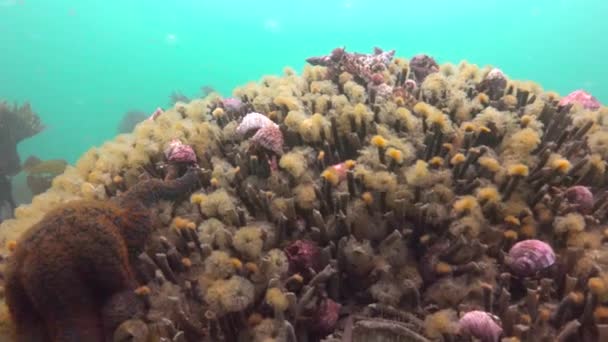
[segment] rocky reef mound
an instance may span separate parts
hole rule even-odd
[[[180,102],[137,125],[133,131],[88,152],[78,162],[53,180],[52,187],[15,211],[16,218],[0,225],[2,266],[18,245],[18,238],[50,211],[76,199],[109,200],[133,187],[143,178],[173,178],[195,162],[202,168],[203,187],[185,201],[163,201],[153,210],[152,237],[132,264],[140,283],[134,291],[143,308],[115,329],[113,341],[459,341],[474,338],[484,341],[593,341],[608,340],[607,203],[608,109],[584,91],[563,98],[533,83],[509,79],[501,70],[467,63],[438,65],[431,57],[395,58],[395,52],[377,49],[371,54],[351,53],[339,47],[326,56],[311,57],[301,76],[286,68],[283,76],[269,76],[234,90],[232,99],[212,95],[186,103]],[[10,334],[10,317],[4,308],[3,327]]]

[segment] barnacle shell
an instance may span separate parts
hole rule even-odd
[[[407,79],[404,84],[404,87],[410,91],[415,90],[417,87],[417,85],[415,81],[410,79]]]
[[[282,155],[283,151],[283,137],[282,133],[279,128],[276,124],[273,123],[260,128],[252,138],[251,141],[277,154],[278,155]]]
[[[587,186],[581,186],[577,185],[571,187],[566,190],[565,195],[568,202],[574,205],[582,212],[587,212],[592,209],[594,200],[594,196]]]
[[[252,130],[257,130],[269,125],[277,125],[273,121],[266,116],[262,114],[255,112],[251,112],[243,117],[242,121],[238,126],[236,130],[238,134],[243,135]]]
[[[173,139],[168,145],[164,152],[166,159],[171,162],[184,163],[197,163],[196,155],[194,151],[191,146],[184,144],[178,139]]]
[[[492,80],[493,79],[506,79],[505,75],[504,74],[501,70],[497,68],[494,68],[487,74],[486,79]]]
[[[521,276],[528,276],[533,274],[554,264],[555,260],[555,254],[550,245],[542,241],[533,239],[517,242],[510,250],[506,260],[507,264],[514,272]]]
[[[507,79],[504,74],[501,70],[497,68],[493,68],[486,76],[485,78],[479,85],[480,90],[485,91],[494,99],[498,99],[503,94],[505,89],[507,85]]]
[[[459,330],[460,334],[473,336],[479,339],[483,342],[498,342],[503,330],[500,325],[496,323],[497,318],[487,312],[475,310],[476,311],[470,311],[460,318],[459,323]]]

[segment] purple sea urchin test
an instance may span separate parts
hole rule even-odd
[[[518,242],[510,249],[506,262],[509,267],[519,276],[529,276],[534,274],[539,271],[551,266],[555,263],[555,253],[549,244],[539,240],[531,239]]]
[[[470,311],[460,318],[458,325],[460,334],[472,336],[479,339],[483,342],[498,342],[503,330],[500,325],[496,323],[497,318],[494,317],[490,314],[484,311],[477,311]]]

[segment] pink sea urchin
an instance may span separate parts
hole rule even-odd
[[[503,330],[500,325],[496,323],[497,318],[495,318],[490,314],[484,311],[475,310],[467,313],[461,317],[458,324],[460,334],[472,336],[479,339],[483,342],[498,342]]]
[[[542,241],[533,239],[519,241],[511,248],[506,259],[507,264],[518,276],[530,276],[541,270],[546,268],[554,264],[556,259],[555,254],[550,245]]]
[[[572,92],[565,97],[559,101],[559,106],[565,106],[571,104],[581,104],[585,109],[596,110],[600,108],[601,104],[596,98],[589,93],[583,90],[579,89]]]

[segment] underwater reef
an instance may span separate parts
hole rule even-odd
[[[438,65],[431,56],[417,55],[408,60],[377,48],[371,53],[353,53],[338,47],[326,56],[310,57],[301,75],[286,67],[282,76],[269,76],[235,89],[230,99],[214,94],[159,110],[132,131],[85,153],[78,162],[53,179],[51,188],[15,210],[15,218],[0,224],[0,280],[4,302],[0,307],[0,333],[8,339],[28,340],[27,334],[41,334],[41,341],[341,341],[608,341],[608,172],[608,109],[582,89],[562,98],[532,82],[509,79],[500,69],[466,63]],[[137,239],[125,237],[134,228]]]

